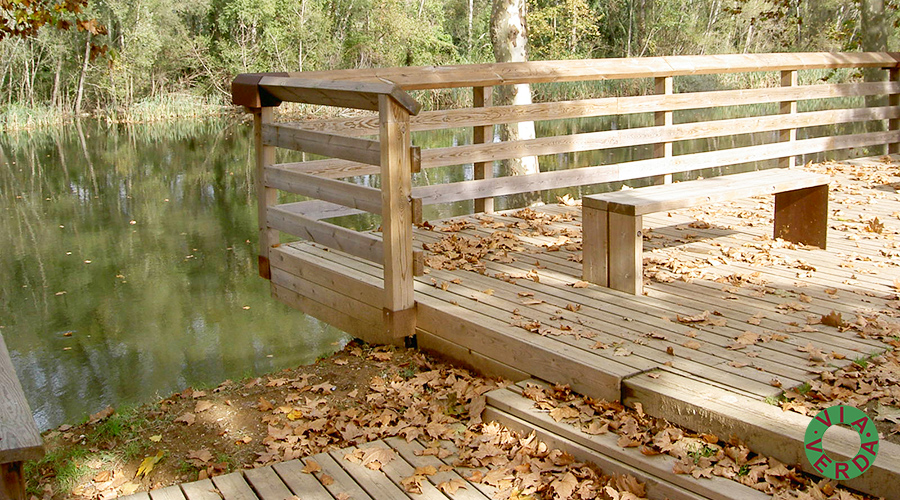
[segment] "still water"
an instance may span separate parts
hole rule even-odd
[[[114,126],[88,121],[62,128],[0,135],[0,328],[41,430],[78,421],[108,405],[139,404],[190,386],[215,385],[227,378],[238,378],[313,362],[318,357],[341,348],[347,335],[270,299],[267,282],[256,275],[256,215],[249,127],[234,121],[214,120],[184,124]]]

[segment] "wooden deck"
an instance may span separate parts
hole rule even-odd
[[[134,500],[285,500],[293,498],[316,500],[349,499],[358,500],[374,500],[420,498],[424,500],[449,498],[438,489],[442,482],[463,481],[458,493],[449,497],[454,499],[483,500],[491,499],[497,488],[487,485],[468,482],[462,474],[471,475],[473,469],[452,469],[453,455],[442,460],[432,455],[419,456],[415,454],[426,447],[417,441],[409,442],[399,438],[391,438],[360,445],[362,449],[375,448],[390,450],[392,458],[381,470],[373,470],[344,458],[357,448],[352,447],[259,468],[245,470],[194,482],[181,484],[119,498]],[[430,466],[444,470],[428,477],[429,482],[420,483],[422,494],[407,495],[399,483],[414,474],[416,468]]]
[[[789,463],[800,463],[806,416],[781,412],[763,401],[813,378],[818,371],[833,370],[887,348],[873,333],[900,332],[897,296],[900,273],[900,194],[900,167],[871,158],[849,162],[866,167],[857,173],[852,166],[829,170],[833,177],[827,250],[795,247],[771,240],[772,200],[763,198],[645,217],[645,295],[635,296],[580,282],[580,206],[542,206],[529,213],[480,214],[433,223],[434,229],[416,229],[416,247],[431,246],[446,238],[501,241],[513,249],[496,251],[473,263],[484,271],[431,269],[415,280],[417,344],[487,372],[518,380],[530,377],[569,385],[582,394],[629,403],[641,402],[645,411],[690,428],[740,437],[755,449]],[[380,266],[309,243],[292,243],[272,250],[272,290],[276,298],[364,339],[379,338],[382,323]],[[884,496],[883,481],[897,478],[900,456],[896,447],[884,442],[881,453],[899,459],[861,477],[855,488]],[[851,329],[822,325],[822,318],[836,312]],[[825,361],[811,362],[811,353]]]
[[[416,281],[418,343],[483,369],[515,378],[531,376],[557,383],[568,383],[581,393],[613,400],[622,398],[622,381],[649,370],[670,371],[760,399],[779,394],[782,389],[800,385],[825,366],[809,366],[808,344],[828,355],[828,370],[885,349],[879,340],[862,338],[855,329],[843,330],[815,323],[834,311],[847,321],[898,310],[888,305],[895,292],[900,258],[897,217],[900,201],[890,186],[865,186],[839,174],[835,181],[859,194],[849,194],[843,188],[833,192],[828,250],[790,248],[771,240],[771,200],[758,199],[646,217],[645,274],[659,276],[648,280],[644,296],[635,297],[592,285],[580,288],[580,208],[556,205],[537,208],[532,222],[515,216],[515,212],[471,216],[433,224],[434,230],[416,230],[417,245],[434,245],[444,238],[491,240],[504,230],[513,252],[495,252],[477,261],[483,272],[431,268]],[[282,300],[366,340],[379,325],[382,313],[379,297],[381,268],[366,261],[306,243],[296,243],[273,249],[273,293]],[[879,235],[864,228],[876,216],[884,227]]]

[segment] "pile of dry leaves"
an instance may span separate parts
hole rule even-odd
[[[227,381],[212,390],[187,389],[125,416],[110,408],[93,416],[89,422],[76,426],[66,425],[45,434],[49,458],[28,467],[28,491],[38,499],[111,499],[118,496],[259,466],[392,437],[418,441],[426,446],[424,453],[444,459],[456,454],[456,466],[472,468],[465,478],[502,489],[497,498],[598,498],[603,491],[609,499],[638,499],[644,496],[644,486],[630,476],[607,476],[592,465],[575,461],[569,454],[548,447],[533,436],[521,436],[497,424],[480,421],[487,391],[503,387],[505,382],[478,376],[417,351],[368,346],[354,342],[332,357],[312,365],[238,382]],[[391,460],[393,452],[380,448],[370,452],[361,447],[344,458],[377,469]],[[434,471],[422,467],[402,483],[412,493]],[[440,485],[449,493],[466,486],[460,481]]]
[[[817,482],[793,468],[774,459],[756,454],[737,440],[725,442],[713,434],[695,433],[643,413],[640,403],[632,410],[617,402],[611,403],[574,394],[565,386],[543,387],[529,384],[523,391],[524,395],[535,401],[535,407],[548,412],[554,420],[570,424],[591,435],[614,433],[618,435],[617,445],[625,448],[638,447],[644,455],[668,454],[678,459],[673,469],[675,474],[689,474],[696,478],[724,477],[772,495],[776,498],[833,499],[847,500],[867,497],[837,487],[834,481],[822,480]]]

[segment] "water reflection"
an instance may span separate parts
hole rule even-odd
[[[0,234],[6,246],[0,256],[0,327],[41,429],[76,420],[109,404],[141,403],[190,385],[216,384],[222,380],[304,364],[338,348],[346,335],[269,298],[267,283],[254,274],[256,228],[251,143],[246,125],[219,120],[203,122],[109,128],[97,122],[83,122],[60,129],[0,136]]]

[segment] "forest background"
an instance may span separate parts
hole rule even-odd
[[[156,116],[205,114],[230,102],[230,81],[237,73],[494,62],[490,33],[491,15],[499,3],[523,0],[478,0],[81,0],[0,0],[0,23],[9,27],[16,10],[40,3],[57,10],[43,28],[15,36],[0,29],[0,129],[51,122],[85,112],[115,120],[138,121]],[[884,50],[896,46],[899,0],[526,0],[529,60],[759,52]],[[77,15],[65,10],[79,3],[85,6]]]

